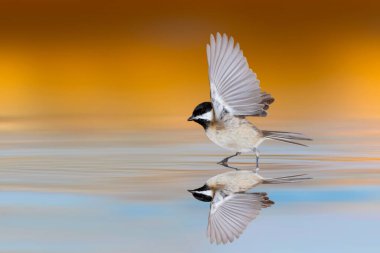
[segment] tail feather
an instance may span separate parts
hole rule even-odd
[[[299,175],[295,175],[282,177],[274,178],[265,178],[263,182],[263,184],[276,184],[289,183],[293,183],[302,182],[306,180],[313,179],[310,177],[303,177],[307,175],[305,174],[301,174]]]
[[[312,139],[306,137],[300,133],[287,132],[277,131],[264,131],[266,130],[262,131],[264,138],[266,138],[270,139],[284,142],[299,145],[308,147],[306,145],[295,141],[312,141]]]
[[[276,179],[284,179],[298,177],[306,176],[308,174],[298,174],[296,175],[287,176],[279,177],[274,178]]]
[[[280,141],[293,144],[302,146],[307,147],[308,147],[307,145],[297,142],[287,140],[279,138],[270,137],[266,137],[273,140],[275,140]]]

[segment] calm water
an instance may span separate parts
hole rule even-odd
[[[201,186],[210,177],[229,170],[215,163],[228,154],[207,141],[201,130],[94,134],[13,133],[3,134],[0,148],[0,252],[230,252],[380,252],[379,236],[380,232],[380,137],[376,129],[365,131],[335,127],[327,134],[322,134],[312,129],[307,132],[316,139],[309,148],[277,143],[265,143],[261,149],[262,157],[261,174],[267,178],[306,173],[314,180],[295,184],[258,186],[254,190],[267,192],[276,205],[262,211],[238,240],[228,245],[210,245],[206,237],[206,230],[209,205],[195,200],[186,190]],[[254,167],[252,156],[246,155],[231,161],[240,168],[249,169]]]

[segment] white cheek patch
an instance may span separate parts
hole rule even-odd
[[[211,121],[212,119],[212,111],[210,111],[208,112],[203,114],[195,117],[194,119],[201,119]]]
[[[195,192],[201,194],[212,197],[212,191],[210,190],[206,190],[208,191],[197,191]]]

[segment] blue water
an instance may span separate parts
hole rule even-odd
[[[357,152],[350,145],[322,142],[317,142],[309,149],[271,144],[263,147],[261,174],[267,177],[272,177],[306,173],[314,179],[302,183],[259,186],[252,191],[266,191],[275,204],[261,211],[260,215],[251,223],[239,239],[228,245],[212,245],[207,241],[206,233],[209,204],[194,199],[186,190],[201,186],[210,177],[228,170],[216,164],[226,153],[204,140],[193,139],[193,132],[165,139],[165,133],[139,135],[121,134],[81,137],[70,135],[29,135],[9,137],[0,147],[0,252],[185,252],[380,252],[380,169],[376,142],[372,142],[371,150]],[[254,168],[251,156],[247,155],[233,161],[236,165],[246,169]]]

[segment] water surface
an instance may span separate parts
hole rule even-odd
[[[338,134],[314,135],[315,140],[309,148],[276,143],[264,144],[261,150],[262,156],[261,174],[266,177],[275,177],[305,173],[314,178],[304,183],[259,186],[253,190],[266,192],[275,203],[272,207],[264,209],[237,241],[227,245],[211,245],[206,238],[208,204],[194,200],[186,190],[201,186],[210,177],[229,170],[215,163],[229,154],[208,142],[201,131],[197,130],[104,133],[34,133],[28,132],[3,134],[0,148],[0,252],[218,252],[380,252],[378,237],[380,230],[380,193],[379,138],[371,132],[363,135],[361,131],[334,131]],[[241,169],[254,169],[254,156],[245,155],[230,161]]]

